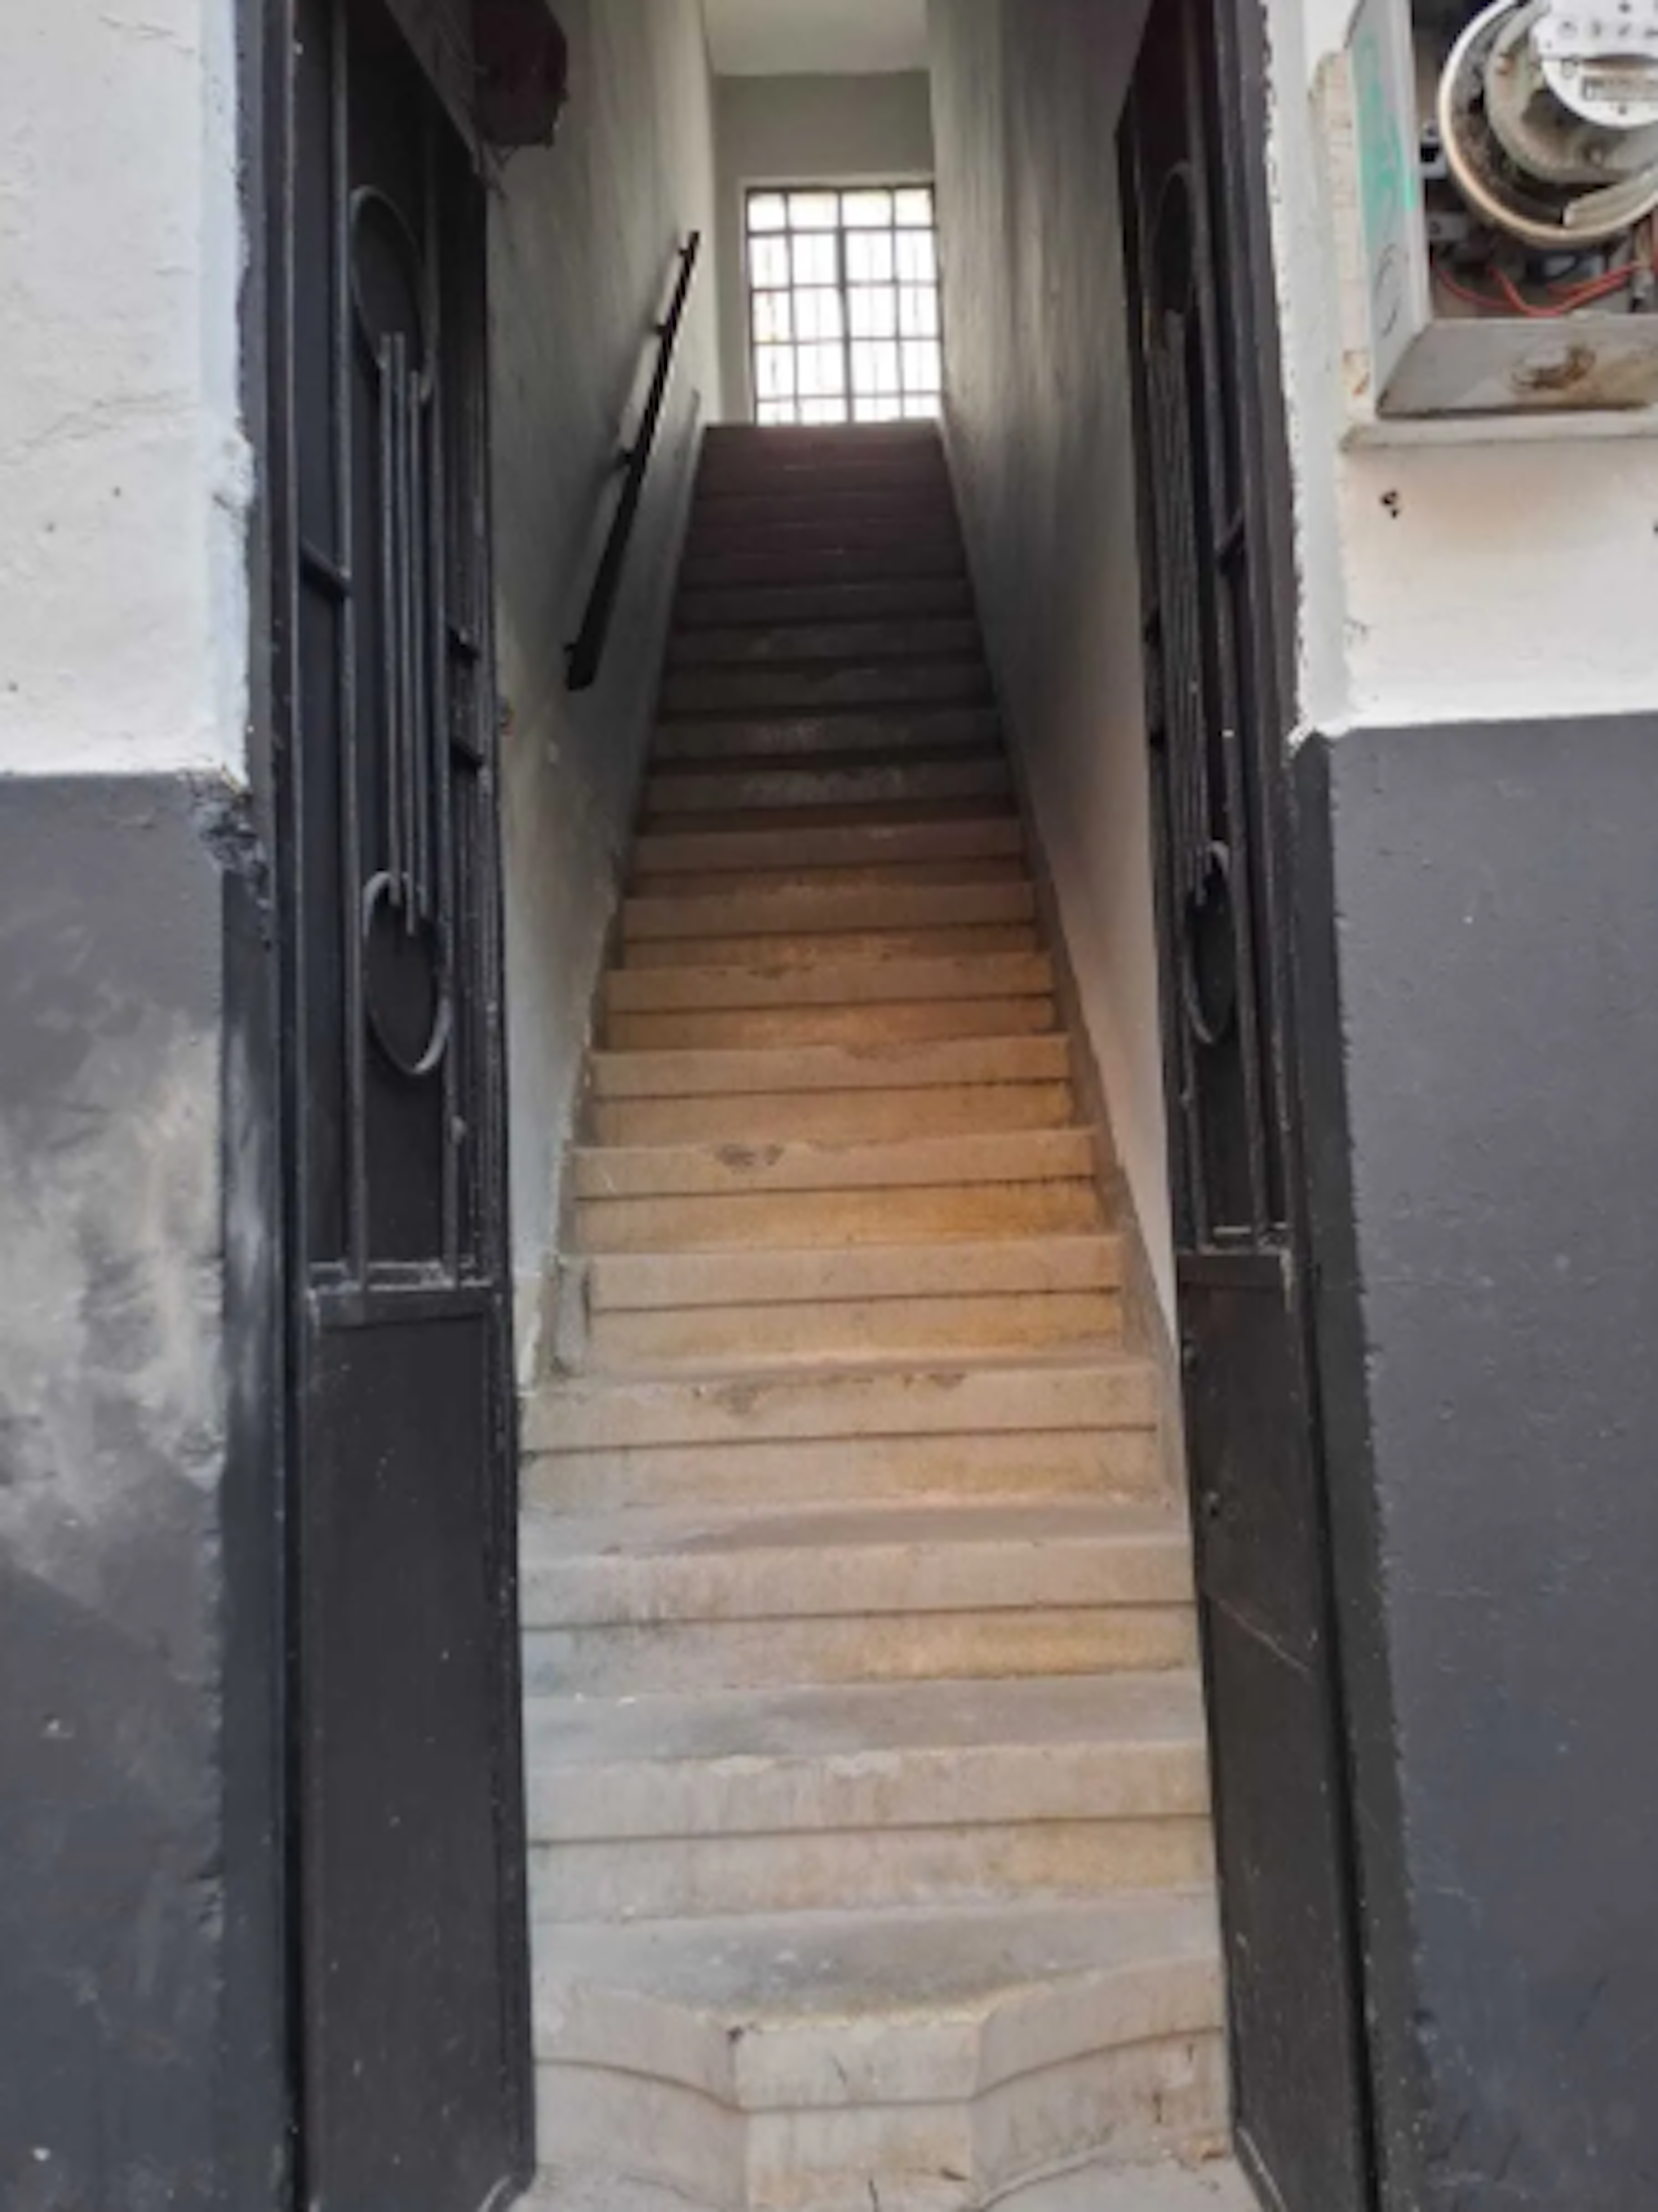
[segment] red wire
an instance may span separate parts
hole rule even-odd
[[[1636,271],[1632,264],[1592,278],[1547,304],[1527,301],[1505,271],[1494,272],[1500,296],[1495,296],[1460,283],[1441,264],[1435,264],[1434,277],[1452,295],[1486,311],[1500,312],[1506,307],[1528,319],[1550,319],[1564,317],[1627,286]]]

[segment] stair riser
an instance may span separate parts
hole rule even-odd
[[[1039,998],[956,1000],[940,1004],[816,1008],[794,1012],[765,1010],[708,1011],[678,1013],[612,1015],[606,1027],[606,1044],[612,1050],[726,1049],[837,1044],[853,1047],[895,1042],[1048,1034],[1057,1028],[1054,1003]]]
[[[1005,885],[1029,881],[1029,871],[1021,858],[914,861],[855,866],[799,865],[783,868],[651,875],[633,886],[641,895],[679,900],[725,896],[738,890],[744,895],[796,893],[804,884],[848,893],[893,890],[902,892]]]
[[[933,540],[822,548],[762,545],[730,553],[694,550],[683,570],[683,587],[687,593],[746,586],[769,587],[894,580],[915,577],[965,580],[964,557],[959,541],[948,536]]]
[[[1112,1347],[1121,1341],[1121,1308],[1114,1294],[888,1300],[808,1306],[725,1308],[674,1313],[609,1315],[593,1320],[587,1346],[588,1364],[595,1372],[647,1371],[750,1363],[758,1367],[802,1359],[847,1360],[907,1353],[930,1359],[954,1354],[1080,1352]]]
[[[606,1103],[593,1109],[592,1127],[598,1144],[635,1147],[703,1142],[735,1146],[774,1143],[878,1141],[1021,1130],[1061,1130],[1074,1120],[1074,1098],[1069,1083],[1035,1083],[819,1096],[790,1094]]]
[[[779,973],[760,956],[750,963],[732,969],[652,973],[619,969],[606,979],[606,1005],[610,1018],[768,1009],[792,1012],[818,1009],[1029,998],[1051,1001],[1055,986],[1052,963],[1042,956],[933,963],[886,963]]]
[[[806,513],[786,511],[793,502],[780,502],[771,513],[735,512],[747,503],[733,499],[706,502],[693,514],[686,546],[686,574],[693,576],[702,562],[737,556],[774,556],[785,560],[799,552],[868,553],[878,560],[889,550],[932,547],[960,553],[961,538],[955,519],[944,501],[922,497],[867,511],[854,504],[823,505]]]
[[[907,706],[911,704],[988,706],[992,696],[987,672],[976,657],[931,664],[901,659],[872,665],[681,670],[670,675],[662,689],[661,712],[669,716],[706,714],[722,716],[823,713],[849,708]]]
[[[581,1200],[747,1194],[788,1191],[845,1194],[856,1190],[936,1188],[980,1183],[1006,1184],[1089,1180],[1095,1170],[1094,1133],[1078,1130],[1025,1135],[979,1137],[868,1146],[692,1146],[635,1152],[579,1149],[574,1156],[574,1193]]]
[[[849,622],[972,617],[971,589],[965,575],[948,578],[917,578],[780,586],[774,580],[749,587],[722,586],[679,591],[674,617],[679,631]]]
[[[646,788],[646,820],[657,824],[671,818],[791,810],[908,805],[933,800],[1005,800],[1011,795],[1011,775],[999,755],[980,760],[916,762],[891,766],[761,769],[730,773],[720,769],[653,775]]]
[[[845,890],[807,886],[794,893],[756,892],[691,899],[637,897],[624,902],[623,924],[630,962],[635,945],[680,939],[705,946],[708,939],[789,938],[807,934],[844,936],[872,933],[1018,927],[1034,921],[1034,894],[1026,882],[1003,884]],[[771,957],[769,948],[749,948],[745,958]]]
[[[1121,1252],[1116,1242],[1103,1236],[1077,1235],[987,1241],[893,1242],[848,1248],[837,1237],[829,1249],[798,1248],[598,1256],[582,1264],[587,1302],[593,1314],[661,1313],[686,1309],[765,1306],[1109,1291],[1121,1286]]]
[[[525,1417],[529,1450],[596,1451],[696,1444],[726,1447],[762,1443],[794,1444],[875,1438],[994,1439],[1145,1429],[1158,1418],[1158,1386],[1147,1362],[1127,1360],[1078,1369],[1013,1368],[991,1372],[971,1369],[825,1378],[809,1375],[771,1380],[587,1385],[579,1382],[549,1387],[530,1401]]]
[[[838,665],[850,662],[955,659],[978,656],[981,646],[976,624],[967,617],[920,618],[907,622],[856,622],[682,631],[671,641],[668,658],[671,669],[816,662]]]
[[[671,1100],[798,1091],[807,1094],[1054,1081],[1065,1078],[1069,1066],[1069,1042],[1063,1036],[1035,1036],[851,1048],[828,1047],[783,1051],[752,1050],[655,1053],[596,1053],[590,1060],[594,1095],[605,1102],[629,1099]]]
[[[579,1206],[578,1230],[582,1249],[593,1254],[736,1249],[762,1246],[795,1250],[815,1245],[869,1246],[925,1240],[1086,1234],[1101,1227],[1098,1195],[1090,1183],[1064,1183],[817,1193],[589,1201]]]
[[[1225,2139],[1225,2073],[1221,2035],[1214,2030],[1134,2045],[1031,2075],[967,2105],[868,2104],[852,2110],[767,2112],[747,2121],[694,2090],[593,2069],[537,2068],[537,2134],[543,2166],[575,2176],[614,2177],[621,2166],[632,2177],[660,2184],[711,2212],[872,2212],[871,2177],[881,2212],[974,2212],[1023,2183],[1098,2156],[1120,2164],[1188,2149],[1211,2153]]]
[[[921,1502],[965,1504],[1018,1499],[1028,1503],[1153,1496],[1163,1480],[1157,1435],[1149,1428],[1139,1431],[909,1438],[882,1437],[784,1444],[695,1445],[542,1455],[529,1460],[525,1471],[525,1498],[531,1508],[578,1515],[662,1507],[753,1508]]]
[[[1212,1851],[1204,1816],[1045,1821],[1038,1814],[1009,1826],[986,1825],[970,1808],[911,1831],[859,1823],[842,1832],[716,1835],[705,1839],[628,1840],[537,1846],[531,1854],[534,1903],[539,1917],[563,1923],[729,1917],[771,1912],[947,1906],[1011,1900],[1021,1897],[1072,1898],[1130,1890],[1198,1887],[1212,1875]]]
[[[702,877],[820,868],[859,869],[998,863],[1011,868],[1024,866],[1023,838],[1017,817],[989,813],[976,818],[938,823],[853,828],[796,826],[786,830],[644,835],[638,842],[634,855],[635,878],[644,886],[660,876],[692,875]]]
[[[605,1697],[651,1695],[668,1681],[680,1692],[862,1682],[1009,1679],[1189,1668],[1197,1660],[1195,1623],[1189,1606],[1084,1608],[1042,1607],[989,1613],[885,1617],[571,1629],[531,1629],[525,1639],[525,1686],[530,1694]]]
[[[632,939],[624,948],[627,969],[752,966],[759,963],[780,974],[815,967],[841,966],[857,961],[934,960],[1035,953],[1039,950],[1034,926],[1023,922],[858,932],[766,934],[762,944],[753,935]]]

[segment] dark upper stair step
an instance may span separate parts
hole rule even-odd
[[[930,818],[921,822],[859,821],[846,825],[823,823],[818,815],[785,831],[759,830],[707,831],[696,824],[675,830],[647,832],[637,840],[633,855],[635,879],[692,875],[703,876],[771,870],[786,864],[798,871],[1006,864],[1023,865],[1023,830],[1017,816],[1005,811],[964,818]]]
[[[832,511],[826,502],[802,500],[798,516],[750,522],[720,514],[718,502],[704,503],[694,512],[687,541],[687,555],[694,562],[708,555],[750,550],[790,558],[799,551],[843,548],[849,550],[939,542],[959,544],[960,530],[951,508],[941,501],[898,511],[872,514]]]
[[[954,524],[956,510],[949,482],[943,476],[914,482],[834,478],[785,489],[700,489],[693,507],[693,526],[740,527],[797,524],[804,520],[845,519],[848,520],[913,519],[932,524]]]
[[[912,759],[893,764],[859,759],[829,765],[718,769],[679,765],[652,773],[646,787],[645,813],[652,822],[665,815],[727,813],[954,800],[1011,799],[1011,771],[999,750],[979,758]]]
[[[998,714],[989,707],[912,707],[904,710],[847,711],[819,715],[768,714],[683,719],[665,723],[659,730],[654,758],[662,761],[810,760],[826,754],[902,757],[915,751],[982,750],[1000,744]]]
[[[971,589],[965,574],[875,579],[861,576],[792,584],[770,579],[761,584],[682,586],[675,611],[678,633],[797,623],[832,623],[865,620],[907,622],[926,618],[973,617]]]
[[[888,539],[866,544],[784,545],[755,540],[714,549],[692,545],[688,550],[682,574],[683,587],[689,591],[718,586],[845,583],[915,577],[942,578],[965,577],[964,555],[958,536],[939,536],[930,539]]]
[[[665,719],[683,715],[784,713],[851,708],[899,706],[916,703],[986,706],[993,700],[989,676],[982,659],[975,657],[955,661],[878,663],[867,665],[824,665],[677,670],[670,672],[662,690],[661,711]]]
[[[817,665],[824,663],[862,665],[932,659],[947,661],[976,658],[981,651],[978,625],[969,616],[896,620],[783,624],[768,627],[681,629],[671,640],[668,658],[670,669]]]

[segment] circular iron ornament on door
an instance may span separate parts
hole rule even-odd
[[[349,283],[358,331],[371,360],[378,362],[387,340],[402,339],[409,364],[425,388],[428,370],[427,283],[424,259],[411,227],[393,200],[377,188],[363,186],[352,192],[349,216]]]
[[[409,1082],[423,1081],[437,1073],[446,1058],[452,1035],[454,1008],[450,965],[440,925],[429,918],[414,917],[401,910],[407,896],[392,874],[381,871],[366,884],[361,902],[361,946],[363,1004],[371,1036],[392,1067]]]
[[[1181,982],[1182,1000],[1188,1025],[1201,1044],[1212,1048],[1225,1042],[1237,1018],[1239,990],[1237,968],[1238,944],[1230,850],[1224,842],[1215,842],[1207,846],[1197,882],[1185,898],[1181,927]]]
[[[1186,318],[1193,308],[1197,276],[1197,240],[1193,193],[1193,181],[1189,164],[1181,163],[1170,169],[1163,182],[1151,228],[1150,267],[1151,300],[1158,318]]]

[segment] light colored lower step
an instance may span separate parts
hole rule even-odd
[[[1083,1235],[1102,1227],[1100,1201],[1091,1181],[981,1183],[913,1188],[745,1194],[583,1201],[577,1209],[577,1233],[585,1253],[667,1254],[695,1249],[713,1252],[760,1247],[790,1249],[829,1245],[859,1246],[944,1240],[959,1243],[1015,1237]]]
[[[1173,1510],[1151,1504],[1047,1504],[740,1513],[683,1510],[626,1514],[590,1522],[526,1516],[520,1554],[526,1680],[533,1693],[615,1697],[653,1692],[669,1681],[685,1692],[816,1682],[984,1678],[1157,1670],[1193,1664],[1194,1646],[1189,1538]]]
[[[633,860],[638,878],[791,870],[1020,859],[1023,849],[1023,830],[1015,816],[987,814],[979,817],[920,823],[882,823],[768,830],[645,834],[636,843]]]
[[[854,1048],[890,1043],[1052,1033],[1057,1025],[1054,1001],[1022,995],[834,1006],[777,1007],[613,1015],[606,1024],[606,1042],[612,1050],[715,1050],[835,1044]]]
[[[581,1148],[573,1154],[574,1189],[579,1200],[744,1194],[784,1191],[840,1193],[969,1185],[1085,1181],[1095,1172],[1096,1135],[1087,1128],[860,1145],[696,1146],[635,1150]]]
[[[1194,2152],[1190,2163],[1174,2157],[1109,2167],[1091,2160],[1017,2190],[999,2198],[994,2212],[1264,2212],[1260,2203],[1236,2161],[1220,2154],[1218,2136],[1212,2155]],[[695,2204],[678,2192],[659,2185],[606,2175],[543,2173],[531,2197],[524,2201],[523,2212],[728,2212],[728,2208]]]
[[[1105,2154],[1120,2164],[1213,2143],[1225,2125],[1218,1946],[1206,1897],[1175,1894],[1062,1906],[665,1923],[630,1929],[537,1928],[536,2012],[540,2153],[560,2191],[608,2182],[659,2184],[726,2212],[975,2212],[1025,2183]]]
[[[701,762],[756,763],[805,760],[830,753],[892,760],[917,750],[939,752],[956,748],[991,749],[1001,742],[1001,725],[993,708],[973,707],[871,710],[833,715],[785,715],[702,718],[660,725],[653,755],[657,763]]]
[[[1066,1080],[1071,1069],[1068,1038],[1056,1036],[849,1048],[594,1053],[589,1060],[594,1095],[602,1101],[786,1094],[1024,1085]]]
[[[684,938],[638,939],[627,945],[625,970],[750,966],[761,963],[780,973],[800,973],[823,964],[843,968],[850,964],[997,957],[1037,952],[1040,949],[1034,922],[931,926],[885,930],[767,934],[761,943],[752,934],[738,937],[690,935]]]
[[[1059,1131],[1075,1122],[1075,1097],[1069,1081],[960,1085],[945,1088],[842,1091],[816,1097],[797,1091],[692,1098],[599,1101],[592,1111],[592,1134],[597,1145],[631,1148],[702,1144],[739,1148],[791,1144],[875,1142],[986,1135],[1014,1131]]]
[[[807,1360],[862,1364],[872,1356],[906,1356],[927,1362],[980,1353],[1085,1352],[1115,1346],[1121,1339],[1122,1311],[1115,1291],[898,1297],[606,1314],[593,1318],[587,1343],[586,1361],[596,1372],[699,1370],[720,1362],[760,1367]]]
[[[1121,1287],[1123,1247],[1114,1236],[1079,1234],[975,1243],[876,1243],[863,1246],[609,1255],[592,1258],[585,1267],[589,1309],[596,1315],[743,1306],[785,1306],[848,1301],[1097,1292]]]
[[[767,962],[760,947],[749,962],[733,967],[708,969],[646,970],[625,969],[611,971],[605,984],[606,1006],[612,1020],[623,1016],[756,1009],[783,1010],[1023,998],[1051,1000],[1054,987],[1054,963],[1046,955],[1031,953],[934,960],[896,960],[780,969]]]
[[[604,1701],[531,1698],[525,1718],[536,1910],[550,1920],[626,1920],[993,1902],[1019,1895],[1102,1895],[1118,1890],[1199,1887],[1212,1879],[1201,1700],[1195,1673],[1054,1682],[928,1683]]]
[[[831,807],[914,805],[922,801],[1007,798],[1011,792],[1011,772],[999,751],[991,751],[981,759],[962,757],[932,759],[920,755],[890,763],[871,760],[786,766],[658,769],[647,780],[644,799],[646,817],[659,825],[670,817]]]
[[[1016,926],[1034,921],[1035,896],[1029,882],[1016,880],[987,884],[851,887],[815,885],[808,882],[792,891],[754,891],[687,897],[637,896],[623,902],[623,931],[629,944],[665,939],[763,939],[813,934],[848,935],[879,932]]]

